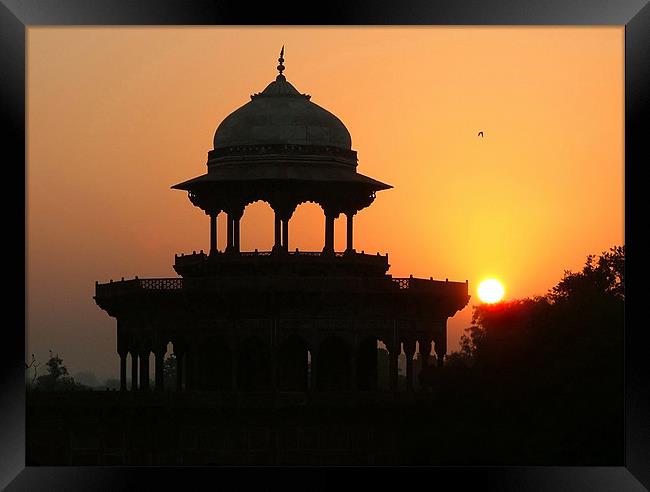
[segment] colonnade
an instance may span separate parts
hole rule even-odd
[[[243,344],[232,350],[224,344],[194,343],[189,345],[177,343],[173,345],[177,363],[175,387],[177,391],[190,390],[219,390],[236,392],[261,390],[284,391],[307,391],[312,392],[346,390],[376,390],[378,382],[377,363],[377,338],[370,338],[355,348],[349,348],[339,337],[331,337],[323,341],[316,350],[310,350],[305,341],[296,341],[299,337],[293,337],[295,346],[271,346]],[[160,346],[155,350],[136,348],[120,352],[120,391],[151,391],[149,368],[150,353],[154,354],[154,391],[165,390],[164,371],[164,361],[167,346]],[[432,347],[432,338],[410,338],[386,346],[389,358],[389,390],[398,392],[398,359],[403,347],[406,363],[406,392],[414,391],[414,359],[417,341],[419,347],[418,354],[422,369],[427,367]],[[443,342],[435,343],[435,348],[438,364],[442,365],[446,350]],[[131,359],[131,386],[127,388],[127,358]]]
[[[274,237],[273,252],[289,252],[289,222],[294,210],[287,212],[275,210]],[[244,209],[240,208],[226,212],[227,228],[227,242],[224,253],[240,253],[240,224]],[[342,213],[325,209],[325,234],[323,254],[334,254],[334,221]],[[217,220],[220,212],[209,213],[210,221],[210,254],[218,253],[217,238]],[[353,237],[353,219],[356,211],[344,212],[347,219],[347,228],[346,252],[354,252]]]

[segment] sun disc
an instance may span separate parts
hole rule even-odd
[[[503,298],[504,292],[504,288],[502,284],[498,280],[494,279],[487,279],[480,283],[478,287],[478,295],[481,301],[485,303],[494,303],[499,302]]]

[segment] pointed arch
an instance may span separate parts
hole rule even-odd
[[[337,336],[330,336],[321,343],[318,350],[317,369],[317,388],[321,391],[338,391],[350,389],[351,371],[351,358],[350,349],[341,337]]]
[[[240,223],[240,239],[241,251],[271,251],[274,244],[274,233],[275,213],[268,200],[263,199],[256,199],[245,204],[244,210]]]
[[[269,345],[256,336],[245,338],[238,346],[236,354],[236,358],[237,389],[244,391],[259,391],[271,389],[271,354]]]
[[[198,385],[200,390],[215,391],[227,391],[231,389],[232,371],[231,352],[226,342],[220,336],[214,336],[203,341],[199,347],[199,364]]]
[[[361,340],[358,345],[356,350],[357,378],[358,389],[364,391],[373,391],[378,389],[378,355],[377,351],[378,345],[378,338],[374,336],[368,336]]]
[[[308,387],[308,358],[309,348],[307,342],[297,335],[291,335],[282,343],[278,349],[278,386],[281,391],[307,391]]]
[[[294,250],[318,252],[322,250],[324,242],[323,233],[325,225],[325,218],[323,209],[321,205],[312,201],[302,201],[296,208],[290,220],[291,230],[300,232],[292,234],[289,241],[289,251],[296,251]]]

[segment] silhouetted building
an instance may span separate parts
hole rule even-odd
[[[252,95],[250,101],[225,118],[216,130],[213,149],[208,152],[207,173],[171,187],[188,192],[191,203],[204,211],[209,220],[209,252],[176,255],[174,268],[181,277],[124,280],[96,285],[95,302],[117,320],[117,349],[120,359],[121,390],[127,391],[127,359],[131,361],[131,390],[149,390],[149,353],[155,354],[155,390],[164,390],[163,361],[169,341],[178,360],[176,389],[183,391],[252,392],[294,392],[369,391],[377,389],[377,341],[382,341],[388,349],[390,362],[389,377],[391,390],[398,390],[398,356],[403,346],[406,359],[407,390],[414,388],[413,357],[418,343],[421,361],[424,365],[433,345],[440,364],[447,350],[447,320],[469,302],[467,283],[414,278],[393,278],[389,273],[388,256],[355,251],[353,238],[354,216],[373,203],[376,193],[392,187],[357,172],[357,152],[351,148],[351,135],[339,118],[316,104],[285,79],[282,53],[277,77],[262,92]],[[242,251],[240,247],[240,221],[248,205],[259,200],[267,202],[275,213],[275,242],[271,251]],[[290,222],[296,207],[306,201],[321,205],[325,218],[324,243],[321,251],[299,251],[290,247]],[[341,216],[347,221],[346,251],[334,251],[334,221]],[[227,222],[227,246],[222,252],[217,249],[217,219],[222,216]]]

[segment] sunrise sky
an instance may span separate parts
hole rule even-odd
[[[504,282],[506,299],[545,294],[561,277],[565,269],[579,270],[587,256],[624,243],[624,27],[482,27],[242,28],[213,26],[200,28],[29,28],[27,36],[27,352],[44,364],[50,348],[61,355],[70,372],[93,371],[100,379],[118,376],[115,321],[93,303],[94,283],[122,277],[173,277],[174,254],[208,248],[209,218],[189,202],[187,194],[169,187],[206,172],[205,164],[217,124],[275,78],[279,48],[284,44],[287,81],[343,120],[359,158],[358,172],[395,186],[355,217],[355,247],[359,251],[388,253],[392,275],[469,281],[472,298],[466,308],[449,321],[449,349],[454,350],[478,300],[476,289],[480,281],[491,276]],[[290,249],[322,250],[325,220],[318,205],[302,204],[291,221]],[[273,213],[266,203],[249,206],[242,220],[242,250],[269,250],[273,243]],[[336,249],[345,249],[345,219],[336,220]],[[223,249],[225,219],[220,216],[220,245]]]

